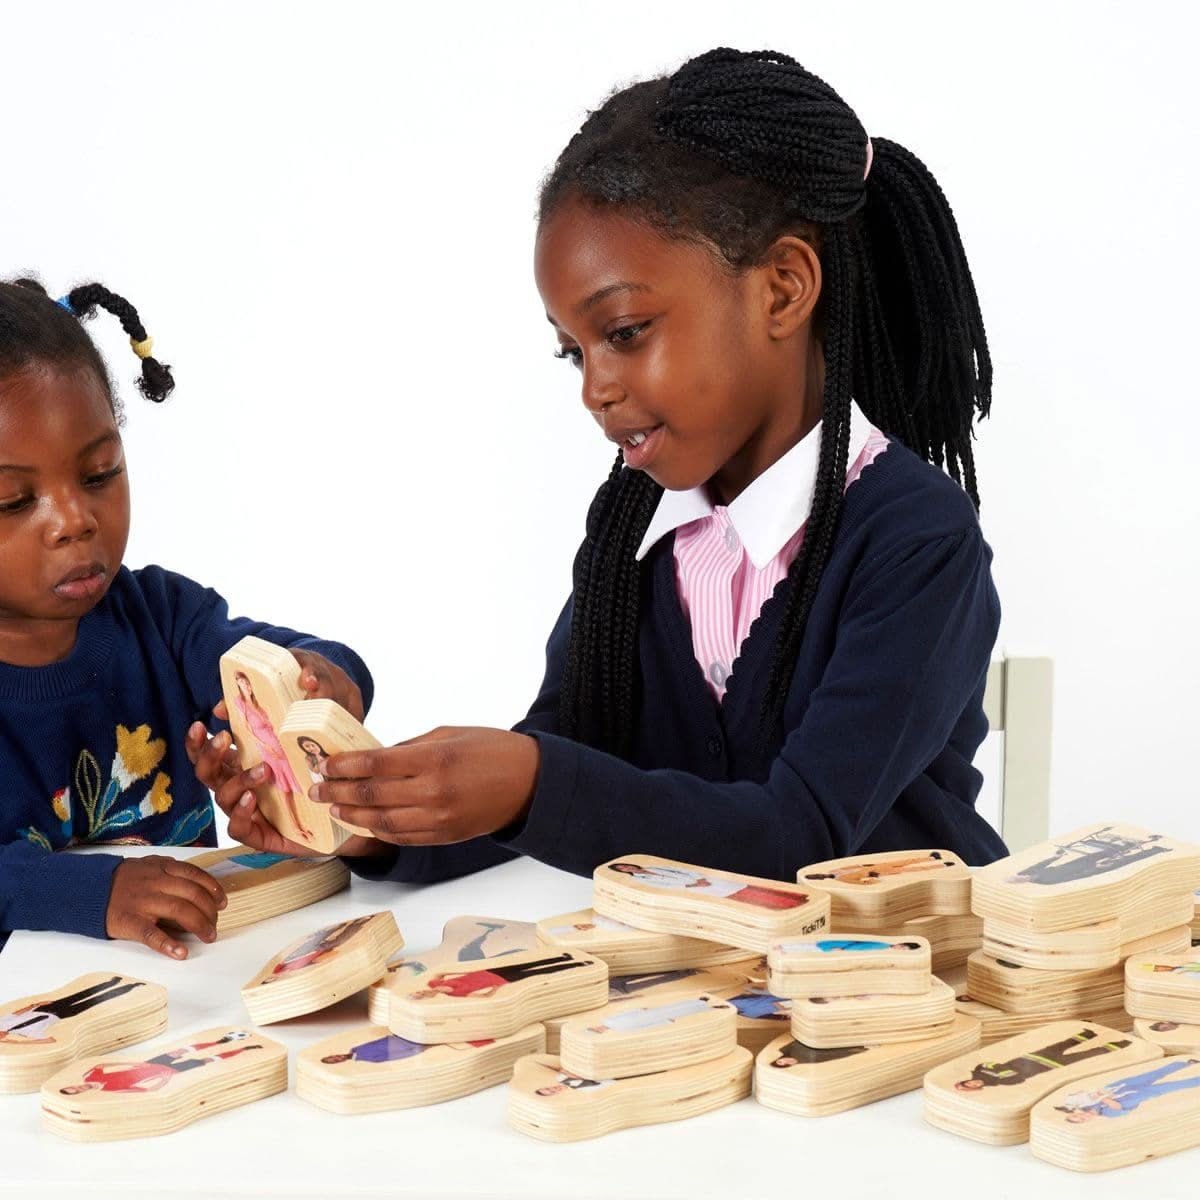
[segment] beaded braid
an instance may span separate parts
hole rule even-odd
[[[538,221],[543,222],[567,198],[620,207],[669,238],[700,240],[715,248],[734,273],[760,264],[776,239],[790,233],[817,245],[825,281],[812,324],[824,342],[826,369],[817,476],[804,539],[787,576],[785,604],[760,717],[756,772],[765,776],[767,751],[777,733],[805,623],[836,537],[842,509],[853,396],[871,422],[950,474],[979,506],[971,439],[973,418],[990,412],[992,369],[978,300],[951,209],[932,175],[909,150],[885,138],[869,139],[854,113],[829,86],[784,54],[718,49],[691,59],[670,77],[636,83],[610,96],[571,139],[541,187]],[[560,703],[560,725],[568,736],[616,753],[628,752],[636,725],[639,685],[636,634],[640,600],[639,565],[634,557],[662,491],[647,475],[623,469],[620,457],[589,509],[585,539],[575,559],[573,617]]]

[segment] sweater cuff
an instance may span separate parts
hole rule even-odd
[[[107,915],[114,873],[124,860],[120,855],[55,853],[46,855],[45,861],[33,869],[22,872],[20,904],[14,928],[75,933],[99,939],[107,939]]]
[[[538,742],[540,757],[538,776],[532,802],[523,822],[507,827],[493,836],[504,845],[545,862],[553,863],[573,805],[579,771],[579,745],[572,740],[544,732],[531,730],[526,733]]]
[[[374,695],[373,679],[368,668],[358,654],[349,647],[341,643],[313,638],[307,638],[289,648],[310,651],[320,655],[344,670],[358,686],[362,695],[365,715],[369,713]]]

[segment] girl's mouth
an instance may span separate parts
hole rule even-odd
[[[101,593],[107,580],[107,571],[97,563],[88,567],[71,572],[53,588],[54,593],[61,598],[69,600],[81,600],[92,599]]]
[[[664,426],[660,425],[646,432],[637,432],[621,442],[622,454],[626,466],[632,469],[644,469],[655,456],[663,440]]]

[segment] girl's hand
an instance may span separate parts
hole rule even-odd
[[[163,929],[158,922],[166,921],[208,942],[215,941],[217,912],[227,906],[227,900],[223,888],[214,878],[195,866],[164,856],[125,859],[113,873],[105,930],[111,938],[143,942],[157,952],[176,959],[186,959],[187,948]]]
[[[317,653],[295,648],[291,652],[301,667],[300,686],[306,693],[306,699],[331,699],[348,711],[361,723],[364,716],[364,707],[360,689],[343,669]]]
[[[449,844],[494,832],[525,816],[536,786],[540,757],[536,740],[526,735],[488,728],[441,728],[394,747],[330,756],[325,781],[310,790],[310,799],[330,804],[333,817],[371,830],[379,840],[405,846]]]

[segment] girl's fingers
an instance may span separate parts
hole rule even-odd
[[[187,947],[169,935],[155,923],[147,919],[138,920],[127,940],[140,941],[153,950],[168,957],[179,960],[186,959],[188,955]]]
[[[167,878],[163,884],[177,894],[184,894],[183,889],[187,889],[187,895],[196,895],[196,904],[211,908],[214,920],[217,912],[225,907],[227,903],[225,891],[217,880],[202,870],[184,862],[173,862],[165,871]]]
[[[229,721],[228,708],[224,698],[213,707],[213,713],[216,718],[221,721]]]
[[[331,816],[340,821],[366,829],[378,837],[399,844],[434,844],[430,839],[436,839],[436,831],[427,810],[415,807],[403,808],[372,808],[336,805],[331,810]]]
[[[375,750],[346,752],[329,756],[323,773],[326,779],[362,779],[374,777],[386,777],[394,779],[411,778],[417,776],[428,762],[431,753],[426,744],[415,742]]]
[[[168,883],[164,881],[164,889],[146,897],[140,906],[143,911],[160,921],[165,921],[196,936],[207,943],[216,939],[215,912],[208,913],[201,907],[194,894],[182,894],[166,890]],[[186,881],[171,881],[186,886]]]

